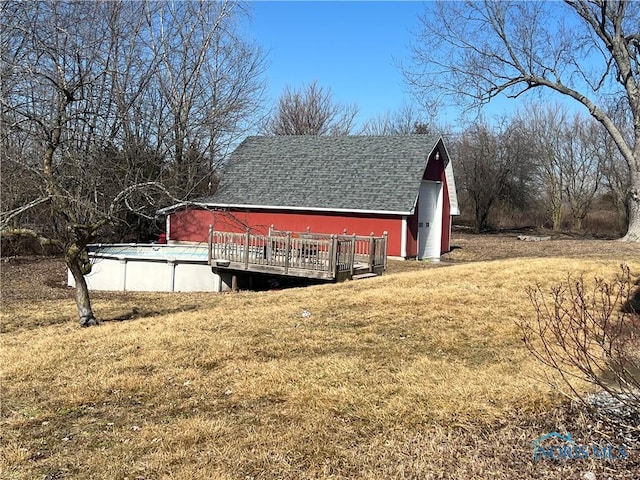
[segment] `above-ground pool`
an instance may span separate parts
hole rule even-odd
[[[198,291],[221,292],[230,288],[230,280],[223,275],[216,274],[208,264],[208,246],[204,244],[191,245],[139,244],[92,244],[87,247],[93,270],[85,276],[89,289],[94,290],[129,291]],[[73,287],[75,283],[72,275],[68,271],[68,284]]]

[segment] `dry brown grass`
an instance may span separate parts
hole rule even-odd
[[[577,258],[521,259],[475,263],[387,275],[371,280],[280,291],[226,295],[182,294],[99,294],[95,300],[95,311],[106,320],[98,328],[78,329],[66,289],[30,304],[9,295],[2,308],[2,440],[0,461],[2,478],[145,479],[452,478],[577,478],[587,469],[614,478],[633,478],[639,464],[636,450],[627,462],[532,463],[532,440],[545,432],[569,429],[579,441],[592,442],[593,429],[569,410],[556,408],[563,400],[545,383],[543,373],[524,348],[514,320],[531,313],[524,287],[536,282],[546,286],[565,279],[568,272],[584,273],[586,278],[617,273],[619,262],[626,259],[635,275],[640,274],[640,255],[626,255],[622,258]],[[131,321],[114,320],[136,309]]]
[[[547,231],[541,232],[525,232],[524,235],[541,236],[551,236],[550,241],[521,241],[516,238],[523,232],[517,232],[505,234],[496,234],[476,235],[458,232],[453,234],[453,250],[443,256],[443,259],[456,262],[465,261],[477,261],[500,260],[514,258],[537,258],[541,257],[578,258],[623,259],[640,255],[640,247],[632,242],[621,242],[617,240],[605,240],[585,239],[581,237]]]

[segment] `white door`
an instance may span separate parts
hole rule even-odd
[[[442,182],[423,181],[420,190],[418,204],[418,259],[439,259],[441,250],[442,212],[443,205]]]

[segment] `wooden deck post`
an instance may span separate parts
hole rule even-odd
[[[374,232],[371,232],[369,244],[369,272],[372,273],[374,272],[375,256],[375,239]]]
[[[212,265],[213,244],[213,225],[211,224],[209,225],[208,240],[208,265]]]
[[[245,270],[248,270],[249,266],[249,253],[250,237],[250,233],[248,227],[246,230],[244,242],[244,266]]]
[[[338,253],[337,236],[332,234],[330,237],[329,254],[329,271],[333,276],[333,278],[336,278],[337,274],[338,263],[337,259]]]
[[[288,230],[285,242],[285,257],[284,274],[288,274],[289,267],[290,263],[290,254],[291,236],[291,232],[289,231]]]
[[[383,235],[383,263],[383,270],[386,271],[387,269],[387,258],[388,232],[384,230]]]
[[[350,277],[352,278],[354,274],[354,270],[356,246],[356,236],[355,232],[352,236],[351,254],[350,257]],[[345,235],[346,233],[346,228],[345,230]]]

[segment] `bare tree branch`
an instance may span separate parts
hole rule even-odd
[[[27,211],[51,200],[51,196],[47,196],[45,197],[39,198],[19,207],[14,209],[10,211],[0,213],[0,230],[7,228],[11,220]]]
[[[640,241],[640,52],[639,47],[640,3],[621,0],[568,0],[563,4],[555,2],[486,1],[440,2],[426,6],[429,10],[421,17],[423,31],[414,44],[412,63],[404,68],[405,77],[423,102],[432,106],[447,100],[465,104],[472,108],[480,107],[501,94],[512,99],[539,89],[554,91],[583,105],[594,118],[603,125],[628,165],[631,173],[629,228],[625,239]],[[630,138],[625,135],[626,126],[610,116],[606,108],[606,98],[611,94],[625,101],[631,116],[634,133]]]

